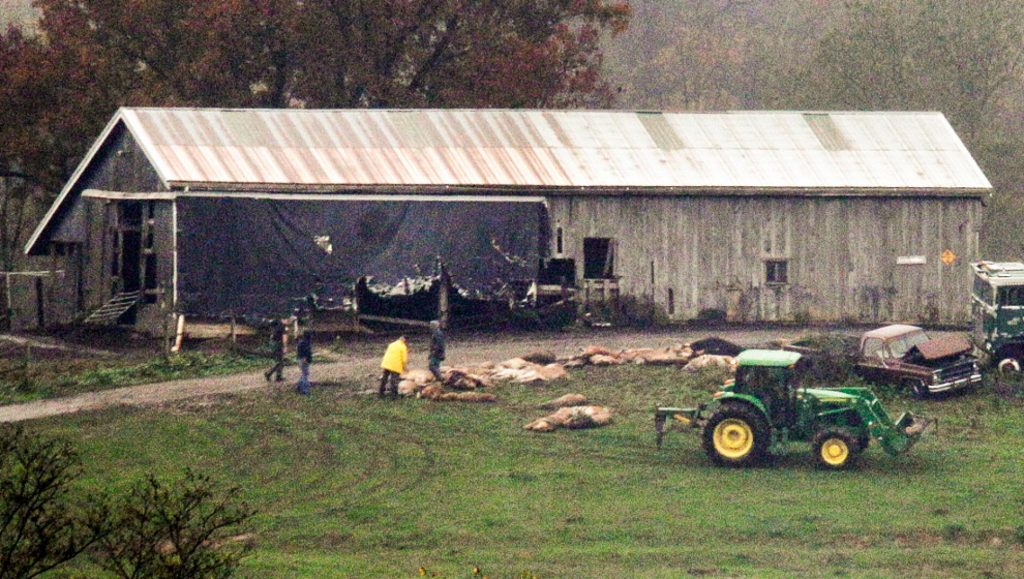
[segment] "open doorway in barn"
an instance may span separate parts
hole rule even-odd
[[[610,238],[584,238],[583,242],[584,262],[584,279],[612,279],[614,275],[614,240]]]
[[[136,292],[141,290],[143,226],[143,204],[138,202],[119,204],[115,241],[116,245],[113,257],[115,262],[113,266],[116,273],[116,281],[112,294]],[[135,324],[136,308],[131,308],[118,319],[118,324]]]

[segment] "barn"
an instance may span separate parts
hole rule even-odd
[[[200,317],[278,315],[302,298],[339,299],[357,278],[368,275],[385,284],[434,273],[442,264],[465,295],[498,295],[559,265],[582,295],[612,295],[653,305],[672,321],[714,316],[736,321],[912,322],[958,324],[969,320],[970,261],[977,259],[982,209],[992,187],[943,115],[935,112],[748,112],[700,113],[516,110],[277,110],[122,108],[115,114],[31,236],[25,252],[64,259],[66,290],[80,317],[120,302],[122,322],[152,326],[168,310]]]

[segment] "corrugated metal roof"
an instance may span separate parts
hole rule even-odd
[[[397,192],[452,191],[461,188],[529,195],[592,191],[615,192],[754,194],[768,193],[845,194],[979,195],[992,187],[943,115],[936,112],[769,112],[679,113],[611,111],[465,110],[358,110],[121,108],[96,140],[25,246],[30,253],[113,130],[123,123],[131,132],[167,188],[187,186],[196,190],[347,191]]]
[[[263,110],[126,108],[119,113],[167,185],[274,185],[352,188],[367,186],[428,187],[620,188],[989,189],[990,184],[941,113],[802,113],[798,112],[652,113],[617,111],[440,110]]]

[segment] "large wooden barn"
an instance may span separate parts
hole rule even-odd
[[[193,316],[276,315],[302,296],[330,294],[363,274],[389,282],[428,271],[443,260],[456,284],[466,290],[485,293],[502,284],[537,276],[538,262],[550,258],[573,260],[577,285],[587,288],[615,286],[622,295],[653,302],[673,320],[720,315],[732,320],[965,323],[969,317],[970,261],[978,258],[978,231],[989,182],[941,113],[772,112],[688,113],[601,111],[457,110],[261,110],[124,108],[116,112],[27,243],[28,254],[58,254],[67,262],[66,286],[82,316],[122,295],[137,301],[130,318],[142,325],[156,320],[159,305]]]

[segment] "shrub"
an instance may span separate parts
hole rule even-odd
[[[76,451],[65,442],[27,433],[20,427],[0,426],[0,577],[32,577],[59,566],[76,557],[97,540],[101,529],[91,526],[78,515],[69,496],[69,489],[80,473],[80,460]]]
[[[248,549],[247,544],[227,540],[229,531],[248,520],[255,513],[245,503],[235,504],[239,490],[236,486],[221,492],[209,477],[186,469],[184,477],[173,485],[166,485],[151,475],[131,491],[126,497],[112,506],[104,505],[97,510],[97,516],[108,520],[111,529],[98,541],[97,561],[102,567],[120,577],[226,577],[231,575]]]

